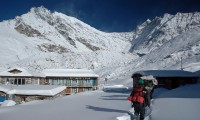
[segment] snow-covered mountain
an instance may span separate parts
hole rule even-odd
[[[26,14],[19,16],[12,20],[4,21],[0,23],[0,55],[0,69],[3,70],[7,68],[16,66],[21,67],[25,67],[29,69],[34,69],[39,71],[45,68],[83,68],[94,69],[95,72],[100,75],[100,83],[102,83],[105,77],[108,77],[110,84],[115,83],[130,84],[131,80],[131,75],[134,71],[146,69],[180,69],[181,63],[182,62],[183,69],[188,70],[195,71],[200,69],[200,12],[192,13],[178,13],[175,15],[166,14],[162,17],[156,17],[155,19],[146,21],[142,24],[137,26],[135,30],[131,32],[117,33],[106,33],[98,30],[90,26],[75,18],[56,12],[52,12],[43,7],[39,7],[37,8],[33,8]]]
[[[127,61],[134,58],[134,56],[128,52],[131,46],[130,42],[132,38],[132,33],[108,33],[102,32],[86,24],[75,18],[67,16],[63,14],[56,12],[52,13],[44,7],[37,8],[33,8],[26,14],[17,17],[13,20],[5,21],[0,23],[0,29],[1,42],[0,46],[1,50],[1,54],[0,63],[2,68],[6,67],[20,65],[18,66],[27,67],[31,69],[38,69],[38,70],[49,67],[56,67],[79,68],[88,68],[100,66],[100,67],[118,63],[122,61]]]
[[[200,70],[200,12],[194,13],[178,13],[175,15],[166,14],[162,17],[156,17],[155,19],[146,21],[142,24],[137,26],[137,28],[133,31],[133,35],[132,46],[130,50],[133,54],[137,54],[139,57],[132,61],[122,68],[118,68],[118,72],[115,77],[115,81],[120,82],[120,79],[125,79],[126,82],[131,80],[130,77],[133,72],[138,70],[167,69],[182,69],[190,71],[195,71]],[[121,74],[119,71],[122,71]]]
[[[151,70],[152,68],[156,69],[159,66],[163,68],[168,68],[166,69],[172,68],[177,69],[175,68],[180,68],[180,64],[181,58],[183,62],[183,66],[186,70],[186,67],[190,67],[190,64],[199,63],[200,43],[200,12],[195,12],[197,13],[178,13],[175,15],[166,14],[162,17],[157,17],[151,21],[149,20],[148,20],[141,25],[139,25],[135,31],[134,38],[132,42],[132,46],[130,50],[132,52],[134,52],[141,56],[144,56],[142,61],[140,59],[140,64],[144,61],[145,66],[149,66]],[[157,65],[153,68],[155,62]]]
[[[200,28],[200,13],[196,13],[198,12],[194,13],[178,13],[175,15],[166,14],[162,17],[157,17],[151,21],[152,20],[148,20],[143,23],[143,24],[138,26],[135,31],[134,38],[135,39],[132,43],[132,51],[137,50],[139,50],[140,53],[148,53],[158,48],[167,42],[174,39],[174,38],[180,36],[178,35],[184,34],[188,32],[191,32],[194,28],[195,30]]]

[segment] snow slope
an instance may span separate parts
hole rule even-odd
[[[39,7],[37,8],[33,8],[26,14],[19,16],[12,20],[6,21],[0,23],[0,40],[2,44],[0,45],[1,51],[0,61],[1,69],[3,70],[9,67],[17,66],[40,71],[46,68],[64,67],[69,68],[94,68],[98,67],[111,66],[122,62],[127,62],[131,59],[135,59],[135,56],[128,52],[131,45],[130,43],[131,39],[132,33],[106,33],[98,30],[86,24],[75,18],[59,13],[55,12],[53,13],[43,7]],[[114,61],[109,61],[112,59]]]

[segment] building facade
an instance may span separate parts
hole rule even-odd
[[[45,74],[46,78],[46,84],[55,85],[63,85],[67,86],[66,90],[66,94],[71,94],[80,92],[96,90],[98,85],[98,77],[100,77],[91,70],[79,69],[47,69],[42,72]]]
[[[66,94],[72,94],[80,92],[96,90],[98,85],[98,78],[100,77],[91,70],[81,69],[46,69],[39,73],[40,72],[35,72],[31,71],[21,68],[12,68],[1,72],[0,73],[0,84],[4,84],[23,85],[31,84],[34,85],[61,85],[66,86]]]
[[[0,72],[0,84],[11,84],[18,85],[33,84],[40,84],[40,80],[41,81],[45,80],[45,76],[41,73],[31,71],[23,69],[24,68],[12,68],[7,70],[6,70],[2,72]]]

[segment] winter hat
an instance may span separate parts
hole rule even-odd
[[[139,86],[140,85],[144,85],[144,81],[141,79],[139,80],[138,81]]]

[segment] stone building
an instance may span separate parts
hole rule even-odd
[[[151,75],[155,78],[157,79],[158,83],[158,87],[161,86],[169,89],[173,89],[178,87],[182,85],[189,84],[193,84],[197,83],[197,81],[199,77],[199,76],[195,74],[192,72],[181,70],[146,70],[142,71],[138,71],[134,73],[133,74],[132,76],[133,80],[137,80],[141,77],[144,76]]]
[[[64,96],[65,94],[65,92],[66,86],[52,85],[15,85],[9,84],[11,85],[0,85],[0,92],[1,96],[4,96],[6,100],[12,100],[16,102],[18,104],[25,102],[27,102],[35,100],[42,100],[53,99],[57,97]]]

